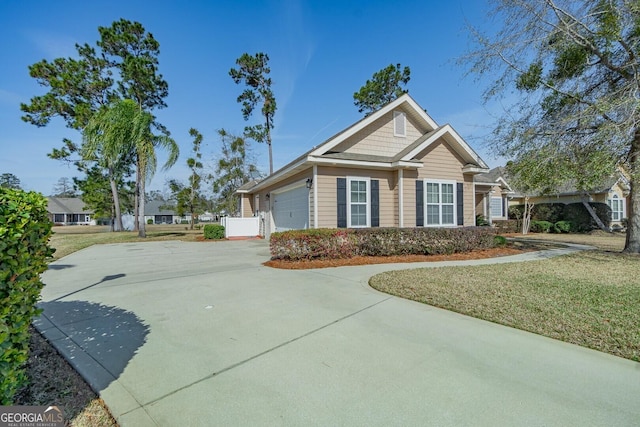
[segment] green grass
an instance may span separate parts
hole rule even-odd
[[[204,235],[202,230],[189,230],[189,225],[174,225],[146,225],[147,238],[139,238],[137,232],[109,232],[109,227],[99,226],[61,226],[53,228],[54,233],[50,241],[50,246],[56,249],[53,258],[56,260],[77,251],[96,244],[104,244],[167,240],[196,241],[196,237]]]
[[[542,261],[469,267],[448,267],[387,272],[374,276],[370,281],[371,286],[381,291],[482,319],[583,346],[640,362],[640,260],[637,256],[597,251],[588,251]]]

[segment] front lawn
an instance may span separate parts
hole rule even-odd
[[[637,256],[595,251],[588,251],[542,261],[468,267],[452,267],[417,269],[382,273],[371,278],[370,285],[378,290],[482,319],[587,347],[640,362],[640,260]]]
[[[53,235],[50,241],[50,246],[56,249],[53,258],[56,260],[77,251],[96,244],[124,243],[149,241],[168,240],[197,241],[197,237],[203,236],[203,229],[198,229],[190,230],[188,225],[158,225],[152,224],[145,227],[148,238],[139,238],[137,232],[130,231],[116,232],[110,232],[108,226],[61,226],[53,227]]]

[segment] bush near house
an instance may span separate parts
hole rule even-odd
[[[536,233],[549,233],[553,228],[554,224],[548,221],[532,220],[530,226],[530,231]]]
[[[204,226],[204,239],[225,239],[225,227],[219,224],[208,224]]]
[[[582,202],[568,204],[558,203],[543,203],[534,205],[531,217],[532,221],[531,226],[531,232],[553,232],[557,233],[564,232],[568,222],[570,228],[569,232],[586,232],[598,227],[597,225]],[[607,204],[591,202],[589,204],[594,210],[606,227],[610,227],[611,217],[611,209]],[[512,220],[518,221],[522,216],[524,205],[517,205],[509,208],[509,215]],[[548,222],[553,225],[547,229],[547,224],[538,224],[541,222]],[[559,227],[553,226],[558,223],[562,223]]]
[[[270,243],[272,259],[297,260],[312,259],[349,258],[355,256],[383,256],[421,254],[448,254],[494,247],[496,230],[486,227],[467,227],[465,228],[375,228],[351,229],[321,229],[299,230],[272,233]]]
[[[47,215],[47,200],[39,193],[0,188],[0,405],[11,405],[17,390],[25,384],[26,380],[24,366],[28,358],[29,329],[32,319],[41,312],[36,306],[43,286],[39,275],[47,269],[47,259],[55,252],[48,244],[51,233],[52,224]]]
[[[572,222],[572,232],[582,232],[589,231],[597,227],[596,223],[582,203],[573,203],[565,205],[563,215],[563,219]],[[596,213],[597,215],[607,228],[610,226],[611,218],[611,209],[606,203],[589,203]]]

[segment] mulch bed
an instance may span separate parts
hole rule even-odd
[[[288,269],[308,269],[375,264],[394,263],[433,262],[444,261],[452,261],[469,260],[490,258],[515,255],[530,251],[537,250],[537,248],[526,246],[518,247],[508,246],[483,250],[479,250],[466,253],[458,253],[447,255],[416,255],[394,256],[358,256],[350,258],[340,259],[328,259],[298,260],[294,261],[288,260],[271,260],[262,264],[273,268]]]

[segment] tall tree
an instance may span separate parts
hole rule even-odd
[[[44,60],[29,67],[30,75],[36,79],[40,85],[48,88],[48,93],[33,97],[29,104],[21,104],[21,109],[25,114],[22,119],[37,126],[46,126],[53,117],[59,116],[65,121],[68,127],[82,131],[96,113],[119,99],[129,98],[134,100],[141,110],[149,112],[156,108],[166,107],[164,100],[168,93],[168,84],[158,72],[159,43],[144,28],[140,23],[122,19],[115,22],[109,27],[99,27],[100,39],[97,43],[97,48],[87,45],[76,45],[77,58],[58,58],[51,62]],[[81,147],[66,138],[62,147],[51,152],[50,157],[74,163],[85,174],[92,164],[87,164],[82,158],[73,156],[80,153]],[[154,120],[152,126],[168,137],[168,130]],[[96,150],[93,161],[100,163],[100,152]],[[128,160],[133,164],[134,158]],[[138,176],[144,175],[139,171]]]
[[[353,96],[355,105],[360,113],[364,112],[366,116],[377,110],[384,105],[394,100],[409,91],[402,88],[410,81],[410,68],[406,65],[403,69],[400,64],[391,64],[386,67],[373,74],[372,79],[367,81]]]
[[[184,184],[176,180],[169,181],[169,187],[176,202],[175,209],[178,215],[182,216],[186,213],[189,213],[191,218],[190,223],[190,229],[194,229],[195,220],[198,215],[203,212],[206,207],[207,202],[201,191],[201,185],[203,178],[203,169],[201,149],[201,145],[203,137],[197,129],[191,127],[189,134],[194,138],[192,150],[192,157],[187,158],[187,165],[191,171],[189,179],[189,184],[185,186]]]
[[[270,175],[273,173],[273,162],[271,130],[274,126],[273,120],[277,108],[275,98],[271,89],[272,81],[268,76],[270,72],[268,64],[269,58],[267,54],[257,53],[253,56],[245,53],[236,60],[237,68],[232,68],[229,73],[236,84],[244,83],[247,88],[237,97],[237,102],[242,104],[242,113],[245,120],[249,119],[257,105],[262,103],[261,112],[264,119],[264,124],[245,127],[245,136],[268,145]]]
[[[260,174],[256,166],[250,161],[247,144],[244,137],[235,136],[222,129],[218,131],[222,145],[221,150],[222,156],[218,161],[216,167],[216,177],[213,182],[213,188],[218,200],[216,208],[219,212],[224,211],[231,214],[236,214],[238,209],[237,198],[236,191],[244,184],[253,179],[259,178]]]
[[[54,186],[52,192],[52,196],[57,197],[65,197],[69,198],[72,197],[76,197],[77,195],[74,185],[73,180],[67,177],[61,177]]]
[[[539,183],[546,181],[553,185],[572,179],[582,190],[589,191],[607,176],[611,176],[617,166],[623,166],[629,174],[631,183],[628,226],[625,252],[640,253],[640,106],[637,95],[640,90],[640,3],[636,0],[495,0],[493,12],[501,26],[499,31],[485,34],[474,28],[472,33],[478,47],[464,59],[479,76],[488,76],[494,81],[485,92],[486,99],[509,95],[515,90],[520,93],[514,104],[495,125],[495,152],[522,164],[520,171]]]
[[[131,99],[135,101],[141,111],[150,112],[154,109],[166,107],[164,99],[168,94],[168,84],[158,72],[158,66],[159,44],[150,32],[149,34],[140,23],[122,19],[115,22],[109,27],[98,27],[102,39],[97,43],[108,61],[109,65],[117,69],[121,78],[117,83],[119,94],[125,99]],[[134,230],[138,230],[141,237],[146,236],[144,217],[144,178],[147,172],[140,168],[144,163],[144,159],[139,157],[139,151],[136,161],[136,174],[135,213]],[[161,132],[165,142],[171,145],[168,130],[156,121],[154,116],[151,124]]]
[[[20,181],[17,176],[11,173],[4,173],[0,175],[0,187],[4,188],[17,189],[21,189],[21,185]]]
[[[146,237],[144,217],[145,198],[139,196],[145,194],[145,182],[152,177],[157,168],[156,148],[164,148],[168,153],[168,159],[162,169],[167,169],[176,163],[179,153],[179,148],[175,141],[166,135],[157,135],[152,132],[153,116],[149,113],[141,110],[136,102],[132,100],[125,99],[114,104],[99,114],[95,115],[85,131],[85,156],[91,158],[97,150],[101,150],[103,157],[112,162],[116,162],[133,154],[136,162],[136,199],[139,219],[139,237]]]

